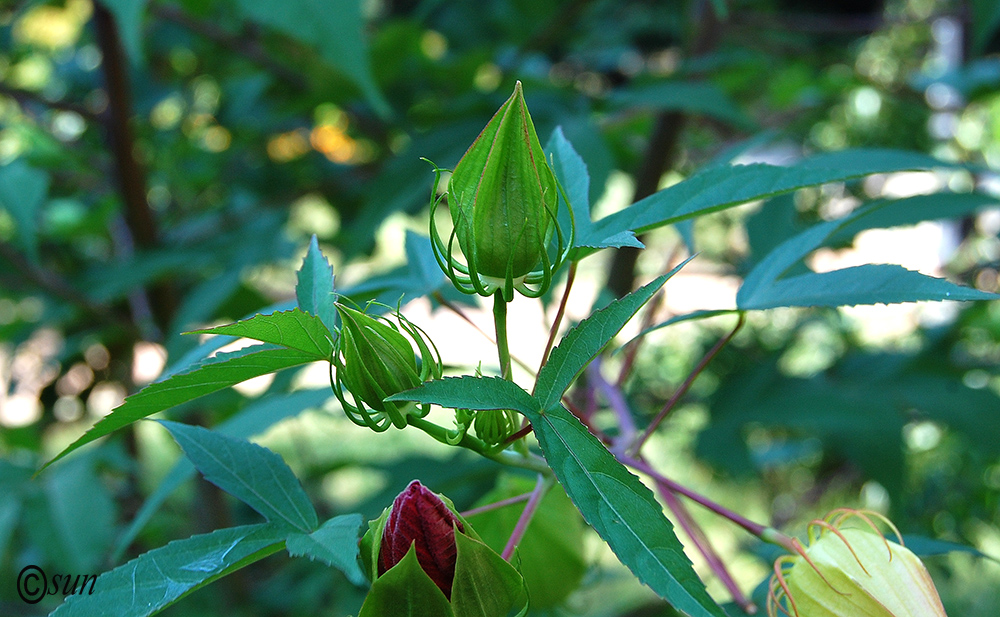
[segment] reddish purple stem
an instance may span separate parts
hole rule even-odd
[[[730,593],[733,599],[746,613],[752,615],[757,613],[757,607],[742,592],[732,577],[724,563],[712,546],[700,525],[694,519],[686,507],[666,484],[657,481],[658,491],[668,507],[673,513],[681,526],[703,556],[710,567]]]
[[[548,488],[551,484],[545,480],[544,476],[539,474],[536,486],[529,496],[527,503],[519,518],[517,523],[501,555],[505,560],[509,561],[513,555],[514,551],[524,535],[531,520],[539,505],[541,500]]]
[[[524,494],[509,498],[468,510],[462,513],[462,516],[466,518],[482,513],[523,502],[528,500],[532,493],[524,493]]]
[[[704,496],[691,490],[659,473],[645,462],[631,458],[626,455],[620,455],[617,457],[620,462],[649,476],[655,481],[664,485],[672,491],[683,495],[700,504],[710,510],[732,521],[756,537],[761,537],[767,527],[754,522],[710,500]]]

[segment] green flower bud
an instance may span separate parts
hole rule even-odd
[[[496,446],[504,442],[516,429],[516,416],[512,410],[481,410],[475,413],[474,426],[477,437],[489,446]]]
[[[385,615],[402,614],[424,617],[505,617],[517,606],[521,616],[527,611],[527,599],[523,579],[515,569],[482,541],[449,500],[430,491],[414,480],[377,519],[369,523],[369,530],[361,540],[361,557],[366,571],[374,582],[358,617],[381,617]]]
[[[397,312],[395,322],[385,317],[374,317],[337,303],[336,307],[342,324],[341,331],[334,350],[333,364],[336,368],[336,377],[331,376],[331,383],[349,418],[354,422],[380,432],[392,425],[403,429],[407,424],[407,415],[413,414],[423,417],[430,407],[409,402],[394,402],[383,400],[394,394],[413,388],[430,379],[440,378],[442,373],[441,359],[433,344],[420,329]],[[354,402],[347,401],[347,392]]]
[[[542,149],[525,103],[520,82],[516,83],[512,96],[503,104],[459,162],[450,179],[447,193],[454,229],[446,247],[437,233],[433,213],[440,200],[432,199],[431,233],[434,249],[440,265],[460,291],[488,296],[500,289],[508,302],[512,299],[514,289],[529,297],[538,297],[550,286],[552,274],[564,261],[568,247],[559,227],[556,214],[560,197],[568,204]],[[451,255],[456,238],[468,265],[459,264]],[[554,259],[549,255],[553,232],[557,237]]]
[[[806,548],[793,539],[796,554],[782,557],[775,562],[767,605],[769,617],[778,617],[779,613],[799,617],[947,617],[932,580],[918,557],[901,544],[890,543],[876,527],[870,517],[880,518],[896,531],[889,521],[876,513],[842,509],[835,511],[824,520],[813,521],[809,529],[810,542]],[[853,517],[860,519],[865,526],[844,528],[842,523]]]

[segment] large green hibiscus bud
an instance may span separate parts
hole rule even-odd
[[[434,250],[440,265],[460,291],[488,296],[501,289],[505,300],[511,300],[514,288],[526,296],[537,297],[549,287],[553,273],[565,260],[568,244],[558,224],[557,215],[560,199],[569,206],[542,149],[524,99],[521,84],[517,82],[512,95],[499,109],[456,166],[448,183],[447,200],[454,228],[446,245],[437,232],[433,214],[441,199],[432,199],[431,233]],[[456,240],[468,264],[461,264],[452,254]]]
[[[775,563],[767,605],[769,617],[778,617],[783,614],[794,617],[947,617],[933,582],[919,558],[903,545],[891,542],[884,537],[872,519],[879,518],[896,531],[889,521],[877,513],[845,509],[835,510],[825,520],[816,520],[810,525],[808,546],[803,546],[796,539],[791,542],[795,554],[781,557]],[[844,526],[851,519],[859,521],[861,526]]]
[[[336,307],[342,326],[335,348],[332,365],[336,368],[336,376],[331,375],[331,384],[347,415],[354,423],[382,432],[391,425],[401,429],[407,426],[407,415],[426,416],[430,406],[406,402],[384,401],[387,397],[416,387],[425,381],[442,377],[442,363],[436,348],[423,331],[397,312],[394,320],[388,317],[375,317],[338,303]]]
[[[399,614],[414,617],[506,617],[515,608],[522,616],[528,609],[523,579],[516,569],[484,543],[447,499],[430,491],[414,479],[377,520],[369,522],[369,530],[361,540],[361,556],[366,572],[374,582],[358,617],[380,617]]]

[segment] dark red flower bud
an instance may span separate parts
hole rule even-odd
[[[413,544],[417,558],[422,569],[450,600],[455,570],[457,553],[454,533],[456,529],[464,533],[463,524],[440,498],[421,484],[418,480],[414,480],[396,497],[384,527],[378,560],[378,575],[382,576],[385,572],[401,561]]]

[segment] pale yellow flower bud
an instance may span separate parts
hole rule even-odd
[[[919,558],[904,546],[887,541],[871,518],[879,518],[895,530],[887,519],[875,513],[850,510],[836,510],[823,521],[814,521],[810,526],[808,547],[803,547],[796,539],[793,543],[797,554],[781,557],[776,562],[768,602],[768,615],[774,617],[781,613],[798,617],[947,617],[933,582]],[[863,524],[857,527],[842,527],[852,517]]]

